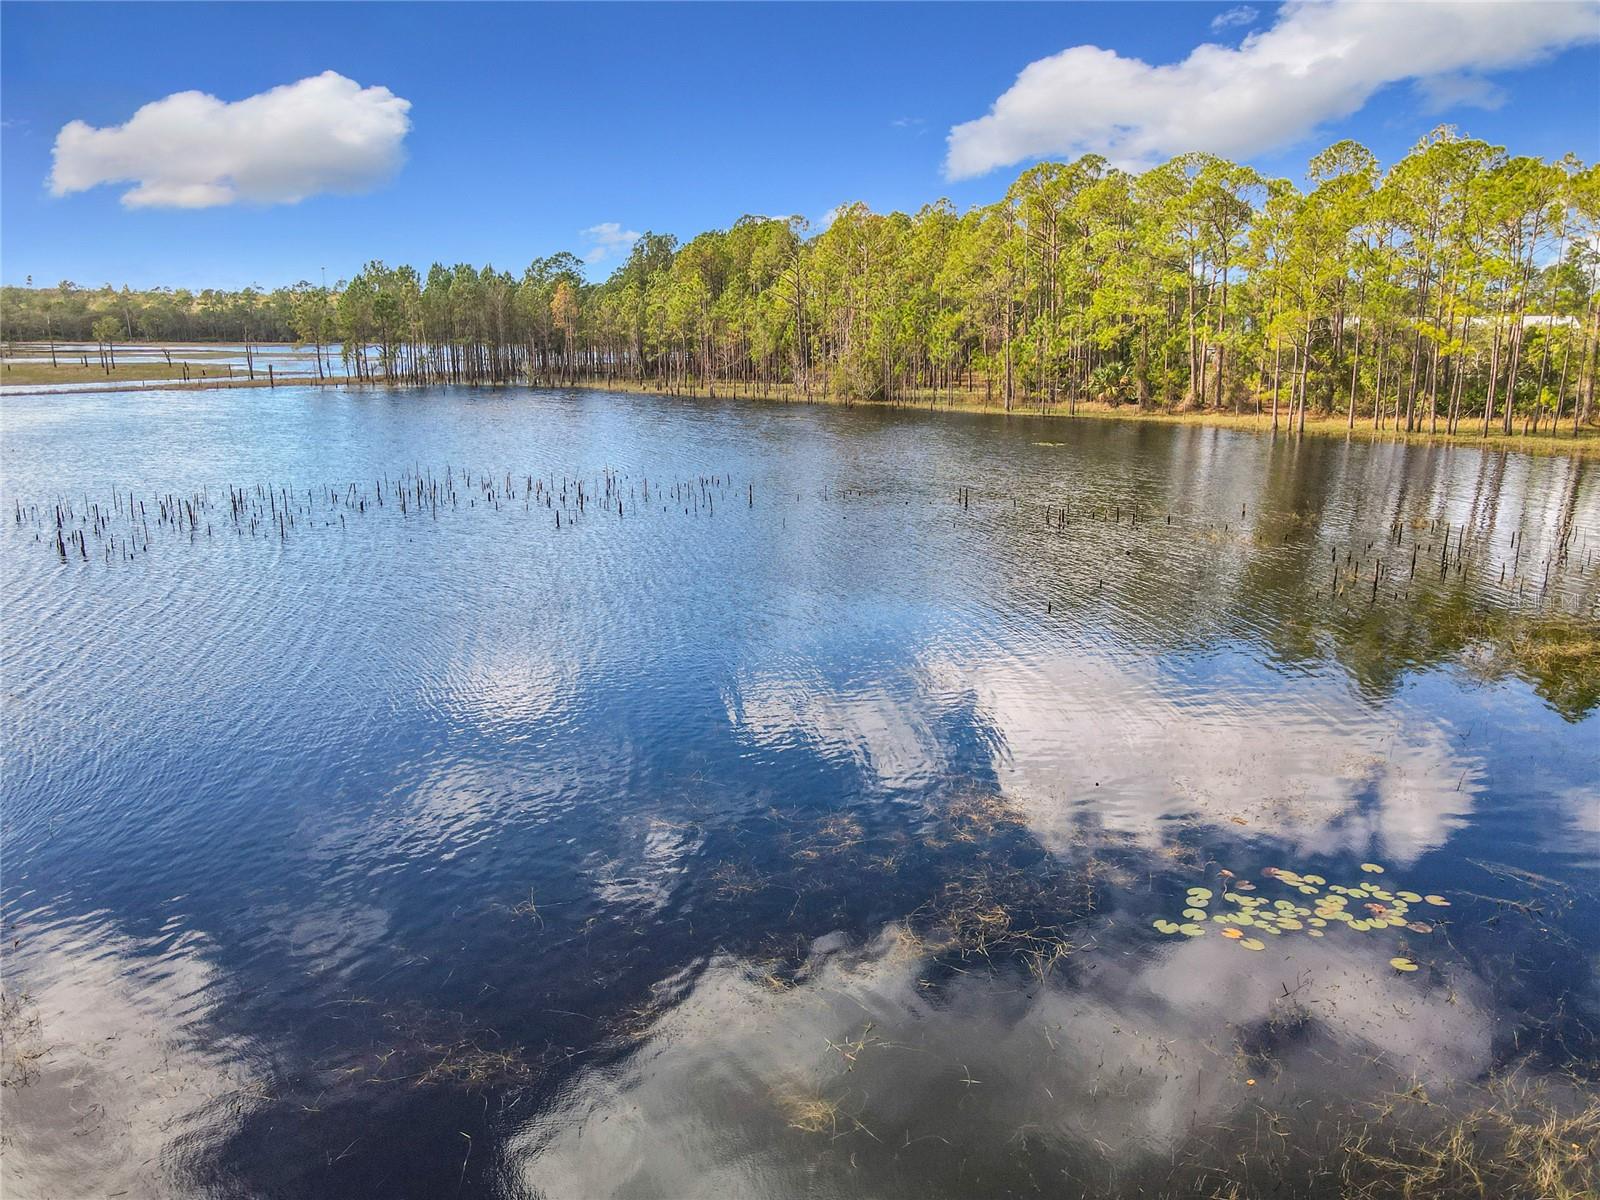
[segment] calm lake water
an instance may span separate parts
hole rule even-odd
[[[553,392],[281,390],[8,398],[3,429],[5,1196],[570,1197],[1351,1194],[1459,1120],[1509,1100],[1564,1113],[1593,1093],[1600,1024],[1600,678],[1538,647],[1597,634],[1600,528],[1597,467],[1568,460],[1102,422],[1041,421]]]

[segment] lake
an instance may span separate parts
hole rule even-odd
[[[1510,1196],[1534,1178],[1592,1182],[1600,1028],[1599,500],[1595,465],[1581,460],[1093,420],[1044,420],[549,391],[289,389],[8,397],[3,408],[5,1195],[372,1197],[1230,1195],[1470,1194],[1473,1168]]]

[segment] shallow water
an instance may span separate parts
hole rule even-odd
[[[1148,1195],[1339,1195],[1367,1179],[1354,1142],[1365,1128],[1429,1130],[1508,1088],[1570,1107],[1592,1090],[1600,1019],[1600,686],[1591,665],[1495,650],[1506,628],[1595,637],[1600,578],[1600,508],[1593,466],[1564,459],[1168,428],[529,391],[292,389],[7,399],[3,417],[5,1110],[5,1195],[427,1196]],[[1412,890],[1411,928],[1310,922],[1337,885],[1358,912]],[[1247,947],[1223,934],[1237,882],[1245,899],[1307,906]],[[1207,888],[1197,938],[1158,930]]]

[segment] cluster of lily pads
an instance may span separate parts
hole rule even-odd
[[[1212,911],[1214,891],[1200,885],[1187,890],[1182,922],[1158,918],[1152,923],[1160,933],[1190,937],[1205,936],[1208,922],[1221,925],[1221,935],[1247,950],[1260,951],[1267,945],[1260,934],[1274,937],[1293,932],[1320,939],[1328,929],[1341,925],[1359,933],[1400,927],[1421,935],[1433,932],[1433,924],[1417,919],[1411,912],[1413,906],[1449,907],[1449,901],[1440,895],[1386,889],[1371,879],[1352,885],[1329,884],[1323,876],[1268,867],[1260,874],[1312,900],[1277,899],[1272,901],[1251,895],[1257,886],[1225,869],[1220,871],[1221,901],[1229,907]],[[1418,969],[1416,962],[1402,955],[1389,960],[1394,969],[1408,973]],[[1383,866],[1363,862],[1360,869],[1371,876],[1384,874]]]

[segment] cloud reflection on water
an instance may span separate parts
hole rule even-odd
[[[737,731],[772,750],[803,740],[828,759],[856,764],[871,786],[890,790],[935,783],[959,756],[942,731],[963,718],[987,751],[987,762],[964,764],[969,774],[991,774],[1046,848],[1059,850],[1090,829],[1125,834],[1149,849],[1169,841],[1178,822],[1198,822],[1250,836],[1273,838],[1297,854],[1376,854],[1403,865],[1440,846],[1467,821],[1484,780],[1484,763],[1443,724],[1408,711],[1397,702],[1377,708],[1336,678],[1311,675],[1290,698],[1274,687],[1239,678],[1224,687],[1168,676],[1155,661],[1130,661],[1078,646],[1074,652],[959,654],[927,649],[914,681],[893,674],[841,690],[821,673],[751,674],[726,704]]]
[[[1124,833],[1151,849],[1167,841],[1174,821],[1199,822],[1276,840],[1297,854],[1373,854],[1406,865],[1445,842],[1468,818],[1484,772],[1481,760],[1452,741],[1448,728],[1414,716],[1397,705],[1377,710],[1336,680],[1308,678],[1291,700],[1243,681],[1225,688],[1195,688],[1145,665],[1120,665],[1102,656],[1058,656],[1028,665],[1012,657],[950,664],[949,669],[973,695],[977,714],[993,729],[998,782],[1046,847],[1060,846],[1082,828]]]
[[[6,1039],[7,1075],[20,1068],[15,1055],[43,1051],[25,1085],[7,1088],[0,1190],[7,1198],[115,1196],[167,1198],[189,1185],[192,1173],[266,1100],[263,1085],[268,1071],[259,1050],[240,1038],[218,1035],[214,1024],[226,980],[205,937],[173,922],[168,931],[143,943],[118,931],[101,916],[70,923],[21,925],[21,943],[7,952],[7,992],[25,997],[24,1018],[38,1016],[36,1032]]]
[[[919,945],[891,925],[869,946],[828,956],[802,984],[777,994],[729,959],[710,965],[684,1000],[647,1031],[636,1052],[618,1065],[578,1075],[555,1105],[507,1143],[508,1169],[536,1196],[883,1195],[967,1194],[1022,1185],[1042,1160],[1056,1177],[1086,1184],[1161,1178],[1186,1153],[1252,1124],[1258,1105],[1307,1101],[1356,1104],[1406,1079],[1439,1089],[1477,1076],[1489,1066],[1494,1021],[1485,990],[1467,973],[1447,967],[1438,979],[1394,974],[1378,944],[1286,939],[1253,956],[1218,938],[1188,941],[1140,955],[1107,920],[1097,935],[1122,942],[1122,954],[1096,954],[1044,986],[978,972],[933,990]],[[1279,1038],[1266,1069],[1244,1049],[1271,1039]]]

